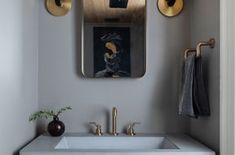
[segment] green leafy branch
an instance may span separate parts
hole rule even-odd
[[[69,107],[62,108],[57,111],[56,112],[52,110],[48,111],[48,110],[43,111],[39,111],[34,113],[29,117],[29,121],[34,121],[40,118],[44,118],[46,119],[50,118],[57,117],[60,115],[64,112],[68,110],[72,110],[72,109],[69,105]]]

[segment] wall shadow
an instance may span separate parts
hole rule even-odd
[[[17,150],[13,152],[12,155],[20,155],[20,150],[21,150],[33,141],[37,136],[34,137],[34,138],[21,146],[17,149],[15,149]]]
[[[75,30],[74,29],[75,35],[75,66],[77,75],[81,78],[85,76],[83,74],[82,71],[82,36],[83,38],[82,33],[83,17],[83,13],[82,1],[80,0],[78,1],[74,1],[74,12]]]

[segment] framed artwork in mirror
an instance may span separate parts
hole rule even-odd
[[[94,68],[94,77],[98,78],[105,77],[130,77],[131,73],[131,69],[130,66],[131,62],[130,55],[130,28],[128,27],[94,27],[94,31],[93,29],[94,35]]]

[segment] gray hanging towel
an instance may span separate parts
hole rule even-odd
[[[193,99],[194,111],[197,116],[210,116],[210,109],[207,92],[204,83],[203,73],[202,58],[200,57],[195,59],[195,72],[193,86]]]
[[[193,100],[193,85],[195,73],[195,63],[196,55],[194,54],[190,55],[189,55],[184,62],[183,68],[182,71],[182,88],[180,101],[179,106],[179,114],[182,115],[191,117],[196,118],[197,116],[195,113],[194,109]]]

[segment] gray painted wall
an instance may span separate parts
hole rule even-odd
[[[143,123],[137,127],[137,132],[157,133],[168,132],[185,132],[189,131],[189,122],[177,116],[178,93],[180,77],[181,61],[183,56],[182,51],[190,45],[190,25],[189,2],[186,0],[186,6],[183,13],[175,18],[167,18],[161,15],[157,9],[155,0],[147,1],[147,56],[146,73],[144,77],[139,79],[93,79],[83,78],[81,74],[81,46],[80,42],[81,34],[80,30],[81,14],[80,10],[81,5],[76,0],[71,12],[67,16],[56,18],[48,14],[44,7],[44,2],[40,0],[39,19],[39,82],[39,103],[40,109],[63,107],[69,105],[73,106],[73,111],[64,114],[62,118],[65,123],[67,128],[67,132],[88,132],[90,128],[87,124],[90,121],[96,121],[102,124],[106,132],[109,130],[109,114],[113,106],[118,107],[118,131],[120,132],[129,122],[138,121]]]
[[[0,122],[5,125],[0,127],[0,154],[10,155],[16,152],[35,135],[35,125],[27,122],[28,117],[33,111],[38,110],[38,104],[40,109],[57,108],[69,105],[73,106],[73,112],[65,113],[62,119],[66,124],[67,132],[89,132],[88,121],[97,121],[103,125],[105,131],[109,131],[109,114],[113,105],[118,107],[118,128],[120,132],[129,121],[139,121],[143,123],[137,128],[137,132],[147,132],[151,133],[162,132],[189,132],[193,136],[217,151],[219,150],[219,10],[219,0],[208,0],[186,1],[185,11],[177,18],[165,18],[156,9],[155,1],[147,1],[147,60],[146,75],[139,79],[122,79],[108,80],[83,78],[81,74],[81,62],[80,25],[81,19],[80,14],[80,4],[76,1],[72,10],[66,17],[55,18],[46,12],[43,1],[39,1],[39,24],[38,21],[37,2],[29,0],[12,1],[2,2],[2,6],[12,6],[0,8],[0,20],[5,22],[0,27],[3,34],[0,38],[1,43],[0,70],[1,100],[0,105],[4,108],[0,114]],[[186,47],[193,46],[200,40],[206,40],[212,36],[216,38],[217,44],[212,53],[210,49],[205,49],[203,57],[205,61],[206,75],[208,79],[209,96],[212,110],[211,118],[188,121],[177,116],[177,110],[179,87],[182,52]],[[39,72],[36,68],[39,55]],[[38,37],[38,25],[40,33]]]
[[[0,38],[1,45],[0,46],[0,104],[1,108],[0,117],[0,155],[8,155],[17,154],[19,149],[35,136],[35,124],[28,122],[29,114],[38,109],[37,98],[37,62],[38,40],[38,2],[30,0],[9,0],[7,1],[1,1],[0,18],[1,23],[0,28],[1,33]]]
[[[220,116],[219,111],[219,97],[220,89],[219,85],[220,77],[220,56],[219,52],[220,46],[220,38],[219,34],[220,30],[220,6],[219,8],[220,0],[192,0],[191,19],[191,27],[192,45],[195,46],[198,41],[203,40],[207,40],[211,37],[214,37],[216,40],[216,47],[212,50],[208,48],[203,48],[203,58],[204,62],[205,76],[207,80],[208,89],[209,93],[209,97],[211,108],[211,117],[202,119],[194,120],[191,121],[190,134],[191,132],[192,136],[199,140],[218,152],[219,152],[219,120]]]

